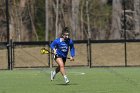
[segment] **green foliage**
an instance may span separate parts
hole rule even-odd
[[[87,0],[89,1],[88,12],[90,20],[90,27],[93,27],[99,29],[105,29],[106,25],[110,25],[109,22],[111,17],[112,11],[112,5],[108,4],[103,4],[103,6],[100,2],[100,0]],[[85,23],[87,24],[87,9],[86,11],[87,7],[86,4],[86,0],[82,0],[84,1],[81,1],[80,6],[81,6],[83,10],[82,10],[84,14],[83,17]]]
[[[36,9],[35,20],[35,24],[38,36],[39,36],[39,40],[42,41],[46,40],[45,39],[45,0],[36,0]]]
[[[112,6],[108,4],[106,4],[102,5],[99,0],[93,0],[95,1],[90,1],[89,9],[90,13],[90,18],[91,22],[90,22],[92,26],[96,27],[94,28],[105,29],[106,25],[109,25],[109,21],[111,16],[112,10]]]
[[[112,5],[110,4],[103,4],[103,6],[100,2],[100,0],[87,0],[89,1],[88,12],[90,20],[90,25],[91,29],[93,28],[100,29],[104,29],[106,32],[107,27],[109,27],[111,19],[109,18],[111,18],[112,10]],[[45,0],[37,0],[36,3],[36,8],[35,23],[38,36],[39,36],[39,40],[45,40]],[[87,25],[87,13],[86,8],[87,10],[86,2],[88,1],[84,0],[81,0],[79,6],[80,4],[79,8],[79,12],[80,12],[82,11],[83,15],[82,18],[83,16],[83,20],[82,23],[83,21],[85,28]],[[52,38],[54,35],[54,33],[53,32],[49,32],[49,34]],[[51,16],[55,17],[55,13]],[[81,20],[80,17],[79,17],[80,18],[76,20]],[[50,21],[54,21],[55,24],[55,20],[52,20]],[[52,11],[50,8],[49,11]],[[82,16],[80,14],[80,13],[79,14],[79,16]],[[54,1],[51,1],[48,3],[52,2]],[[51,25],[56,25],[54,24],[53,24]],[[51,26],[49,27],[54,27],[52,26]],[[49,16],[50,18],[50,15]]]

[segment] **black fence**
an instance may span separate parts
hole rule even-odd
[[[73,42],[75,43],[76,53],[75,62],[67,62],[66,66],[75,66],[102,67],[123,66],[121,67],[136,66],[140,66],[139,60],[140,52],[139,50],[140,46],[140,40],[78,40]],[[7,69],[11,70],[14,68],[27,68],[46,67],[51,67],[56,66],[56,64],[53,59],[53,56],[49,54],[45,54],[45,55],[40,54],[40,49],[44,47],[50,49],[49,46],[50,42],[26,42],[12,42],[12,39],[9,44],[5,42],[1,42],[0,44],[1,50],[1,56],[0,54],[1,60],[1,67],[0,69]],[[9,51],[7,50],[10,49]]]

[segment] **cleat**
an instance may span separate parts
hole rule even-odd
[[[52,72],[51,70],[51,81],[54,80],[53,70]]]
[[[71,81],[66,81],[65,84],[67,84]]]
[[[68,84],[70,81],[69,82],[68,78],[65,78],[65,84]]]

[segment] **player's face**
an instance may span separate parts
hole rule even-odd
[[[66,41],[69,37],[71,35],[68,33],[64,33],[63,36],[63,37]]]

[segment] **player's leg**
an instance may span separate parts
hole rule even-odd
[[[67,73],[65,73],[64,64],[62,58],[58,58],[57,57],[56,62],[58,65],[59,69],[58,69],[61,73],[63,76]]]
[[[69,81],[66,75],[65,68],[65,62],[62,61],[65,61],[61,58],[57,58],[56,61],[60,68],[60,71],[63,77],[64,77],[65,83],[69,83]]]
[[[54,80],[55,77],[58,72],[60,72],[60,66],[59,66],[53,71],[51,71],[51,80]]]
[[[60,66],[58,65],[54,71],[51,71],[51,80],[54,80],[55,77],[58,72],[60,72]],[[54,55],[54,60],[57,61],[55,60],[59,57],[55,55]]]

